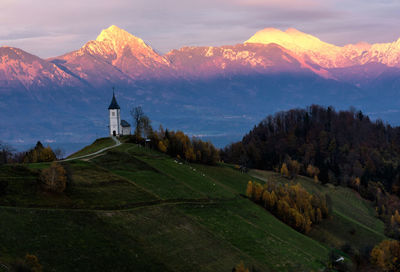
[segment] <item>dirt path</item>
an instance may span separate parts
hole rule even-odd
[[[192,204],[207,205],[214,204],[226,201],[231,201],[235,198],[196,198],[194,199],[174,199],[156,200],[143,202],[139,202],[128,204],[122,206],[99,208],[94,207],[92,208],[64,208],[44,207],[40,207],[4,206],[0,206],[0,209],[17,210],[24,210],[55,211],[62,211],[85,212],[101,212],[124,211],[129,211],[144,207],[158,206],[171,205]]]
[[[72,158],[61,160],[57,162],[63,162],[70,161],[74,160],[87,158],[93,156],[98,155],[103,152],[113,148],[117,147],[122,144],[121,143],[116,137],[112,136],[111,138],[115,141],[115,145],[108,147],[102,149],[93,153],[85,155]]]

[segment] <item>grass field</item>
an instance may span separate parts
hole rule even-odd
[[[362,251],[372,247],[381,241],[386,238],[384,234],[384,223],[378,219],[372,202],[361,198],[358,193],[351,189],[338,186],[334,186],[330,184],[326,185],[322,185],[307,177],[300,176],[293,182],[298,182],[311,193],[320,193],[328,196],[330,200],[332,211],[331,218],[325,220],[319,225],[314,227],[309,235],[317,240],[336,248],[341,248],[346,245],[349,245],[357,250]],[[282,177],[278,174],[271,171],[251,170],[250,175],[259,179],[272,181],[280,183],[286,183],[291,182],[287,179]]]
[[[0,198],[0,263],[9,265],[18,258],[22,258],[28,253],[37,255],[46,271],[229,271],[241,261],[259,271],[316,271],[324,267],[330,250],[329,245],[340,245],[341,241],[347,238],[346,230],[351,222],[356,230],[358,244],[367,235],[374,235],[378,241],[382,236],[379,222],[375,221],[369,203],[358,202],[350,195],[339,192],[332,199],[334,203],[342,201],[357,206],[360,215],[354,216],[348,210],[345,203],[334,205],[334,219],[340,218],[335,224],[327,222],[314,229],[310,237],[297,232],[278,220],[268,212],[240,195],[244,193],[248,180],[254,179],[251,175],[241,173],[228,165],[209,166],[181,163],[161,153],[131,144],[124,144],[88,161],[77,160],[62,163],[68,171],[70,182],[65,193],[61,195],[43,193],[35,186],[39,171],[47,164],[32,164],[27,167],[7,166],[0,168],[0,178],[9,179],[8,193]],[[98,150],[104,147],[104,142],[100,141],[91,145],[90,150]],[[263,171],[260,181],[274,174]],[[346,234],[340,235],[331,228],[339,228]],[[310,190],[314,187],[305,179],[304,184]],[[316,185],[315,190],[323,190]],[[333,237],[328,236],[330,232],[334,233]],[[323,242],[321,236],[327,237]],[[83,152],[89,153],[88,148]]]
[[[96,140],[91,145],[87,146],[81,150],[70,155],[68,158],[73,158],[82,156],[90,154],[100,150],[107,147],[113,146],[115,143],[113,139],[109,137],[105,137],[107,138],[100,138]]]

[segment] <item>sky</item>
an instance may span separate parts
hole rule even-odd
[[[160,53],[165,53],[172,49],[177,49],[183,46],[210,45],[208,46],[230,45],[244,42],[259,30],[268,27],[274,27],[283,30],[292,27],[315,36],[326,42],[342,45],[363,41],[371,43],[382,42],[391,42],[400,38],[400,0],[222,0],[62,0],[0,0],[0,46],[14,46],[44,58],[56,56],[78,49],[89,40],[95,39],[102,29],[116,25],[141,38]]]

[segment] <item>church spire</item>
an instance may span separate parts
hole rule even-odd
[[[115,89],[113,86],[112,90],[113,88],[113,96],[112,100],[108,109],[110,110],[113,109],[120,109],[120,107],[117,102],[115,96],[114,88]]]

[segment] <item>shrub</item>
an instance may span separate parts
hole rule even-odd
[[[63,166],[59,163],[55,162],[53,162],[50,167],[45,169],[41,171],[40,178],[41,184],[44,190],[57,193],[61,193],[66,189],[67,179],[67,175],[66,171]]]
[[[11,270],[18,272],[41,272],[42,270],[42,265],[40,264],[38,259],[37,256],[30,254],[26,254],[25,258],[23,260],[21,259],[17,260],[13,265],[12,267],[13,269]]]

